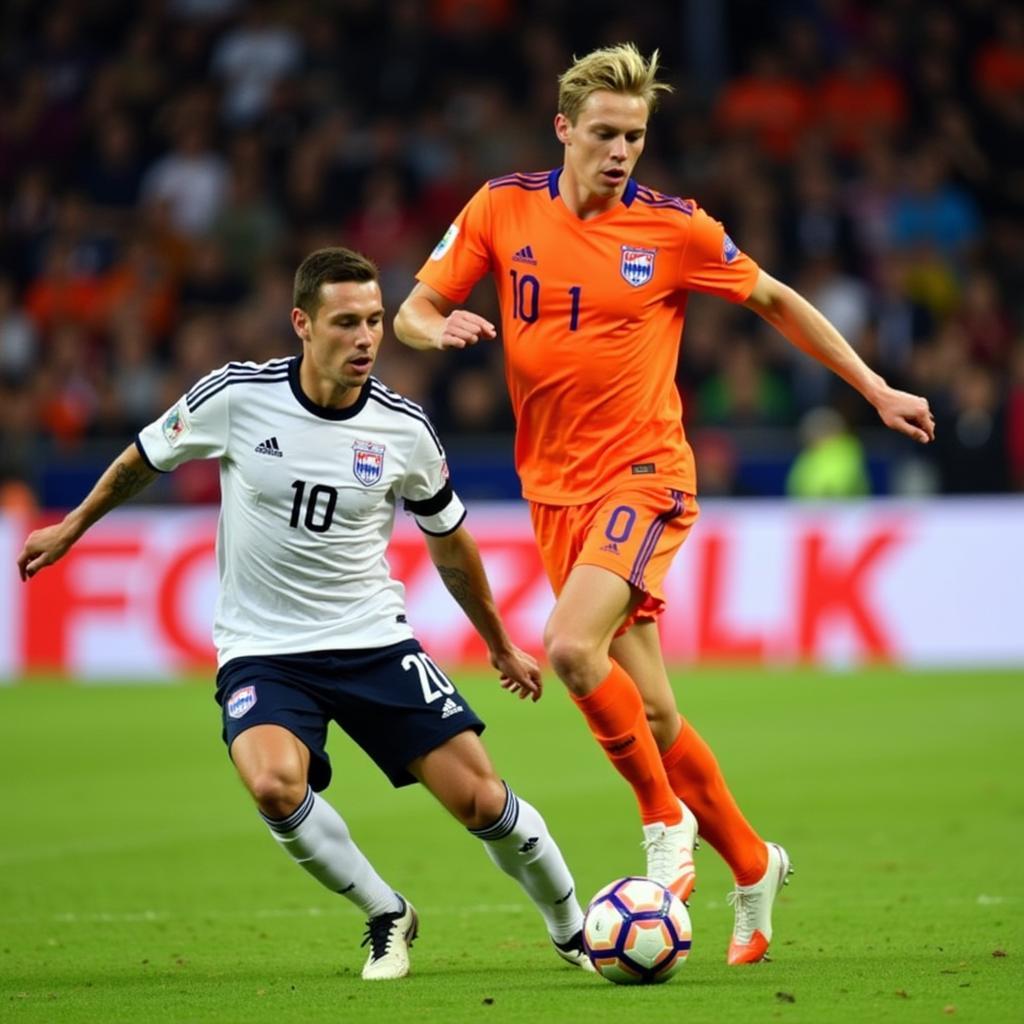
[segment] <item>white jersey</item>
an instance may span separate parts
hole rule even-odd
[[[161,418],[140,431],[136,444],[151,467],[164,473],[193,458],[218,458],[220,462],[221,508],[218,524],[217,551],[220,585],[213,631],[219,666],[237,656],[383,647],[412,637],[405,615],[404,587],[391,577],[385,555],[399,498],[425,532],[442,536],[458,528],[466,513],[451,487],[443,449],[424,411],[371,377],[354,405],[341,410],[319,407],[302,392],[299,382],[300,357],[231,364],[204,377]]]

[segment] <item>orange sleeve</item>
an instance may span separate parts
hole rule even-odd
[[[491,222],[490,188],[486,183],[476,193],[458,215],[416,275],[417,280],[431,287],[451,301],[460,303],[468,296],[477,282],[490,271],[492,265],[490,240]]]
[[[739,304],[746,301],[754,287],[759,271],[758,265],[748,256],[740,251],[726,233],[722,224],[711,217],[699,207],[695,207],[691,222],[690,236],[680,258],[679,273],[679,284],[682,288],[711,294]]]

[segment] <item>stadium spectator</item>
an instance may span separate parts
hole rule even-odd
[[[246,162],[237,159],[231,171],[226,201],[211,223],[208,236],[223,253],[227,270],[235,278],[250,285],[260,269],[276,255],[284,234],[284,224],[276,206],[268,196],[262,167],[256,161]]]
[[[104,118],[96,130],[92,156],[82,168],[80,182],[83,191],[93,205],[107,217],[122,214],[131,215],[138,201],[144,165],[136,132],[131,120],[123,114],[113,113]]]
[[[976,87],[983,98],[995,106],[1018,103],[1024,90],[1024,17],[1018,7],[1008,3],[999,5],[993,36],[977,51],[973,68]]]
[[[759,356],[753,344],[743,336],[732,335],[721,338],[725,351],[715,372],[710,375],[696,392],[696,411],[700,422],[718,427],[729,425],[744,428],[757,428],[785,425],[792,418],[792,406],[785,383],[776,376]]]
[[[220,240],[211,233],[195,241],[191,249],[191,255],[180,286],[180,303],[184,312],[194,312],[208,310],[227,310],[237,305],[248,294],[246,283],[240,275],[234,272],[228,262],[224,247]]]
[[[976,269],[969,274],[962,290],[960,307],[952,320],[965,334],[969,357],[972,362],[994,368],[1009,366],[1010,349],[1014,339],[1013,324],[1002,305],[994,277],[983,269]]]
[[[825,76],[817,90],[816,116],[836,153],[846,159],[857,157],[873,138],[892,140],[907,121],[907,101],[905,87],[894,74],[878,66],[872,54],[861,46],[855,46],[846,54],[837,70]]]
[[[755,141],[762,154],[780,163],[791,158],[803,133],[810,123],[812,97],[806,86],[788,72],[779,53],[773,48],[763,48],[754,55],[749,73],[735,78],[726,84],[719,96],[714,114],[716,123],[723,135],[748,137]]]
[[[976,207],[967,191],[950,180],[947,173],[947,166],[936,146],[922,146],[909,158],[906,170],[907,187],[896,196],[891,209],[893,244],[900,248],[923,252],[936,251],[944,262],[959,272],[977,239],[980,227]]]
[[[1004,403],[1000,382],[988,367],[968,364],[952,383],[950,407],[946,413],[938,415],[939,431],[935,454],[940,470],[943,490],[949,494],[1005,492],[1009,485],[1009,441]]]
[[[11,278],[0,276],[0,380],[25,382],[38,357],[39,340],[37,330],[31,319],[16,301],[16,288]]]
[[[221,36],[212,53],[211,70],[214,76],[224,82],[223,103],[223,118],[229,125],[237,127],[251,125],[265,115],[274,87],[281,79],[299,72],[303,56],[301,38],[290,26],[274,19],[272,6],[264,0],[255,0],[247,6],[240,24],[231,28]]]
[[[208,230],[222,207],[226,195],[228,170],[225,161],[210,145],[203,125],[192,120],[183,107],[179,114],[179,122],[174,130],[175,142],[172,151],[159,158],[147,171],[142,184],[143,201],[147,204],[167,206],[173,227],[187,238],[198,237]]]
[[[881,257],[875,267],[874,281],[875,285],[871,298],[871,327],[873,331],[872,346],[883,372],[897,381],[907,381],[915,348],[929,340],[935,328],[935,320],[926,306],[913,300],[907,293],[908,257],[896,251]]]
[[[863,447],[858,439],[848,428],[841,415],[828,406],[811,410],[802,417],[799,427],[803,447],[792,464],[786,479],[786,494],[792,497],[804,499],[829,499],[863,497],[871,492]]]
[[[63,323],[73,324],[90,329],[99,318],[102,308],[103,286],[100,275],[95,267],[81,266],[76,259],[75,247],[71,239],[57,238],[48,248],[42,272],[31,283],[25,292],[24,307],[40,331],[47,332]]]

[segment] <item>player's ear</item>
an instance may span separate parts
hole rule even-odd
[[[555,115],[554,122],[555,133],[560,143],[565,145],[569,144],[569,140],[570,130],[572,126],[568,118],[560,112]]]
[[[294,307],[291,312],[291,320],[293,328],[297,336],[304,342],[310,341],[310,323],[308,314],[300,308]]]

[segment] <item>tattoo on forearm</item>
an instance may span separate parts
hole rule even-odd
[[[117,503],[121,503],[141,491],[153,478],[153,474],[144,471],[134,470],[119,462],[115,467],[114,478],[111,484],[111,495]]]
[[[438,571],[447,589],[460,606],[468,611],[472,607],[476,607],[477,603],[475,599],[468,575],[464,570],[448,567],[438,566]]]

